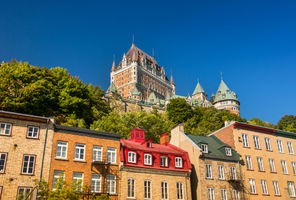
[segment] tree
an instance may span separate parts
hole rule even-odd
[[[172,99],[168,105],[167,106],[167,110],[168,118],[173,122],[176,124],[177,124],[185,122],[193,116],[193,111],[191,106],[187,103],[185,99],[181,98],[175,98],[177,99]]]
[[[262,119],[257,118],[253,118],[247,122],[250,123],[248,124],[262,126],[270,128],[277,128],[277,126],[267,122],[260,120]]]
[[[294,115],[286,115],[284,116],[279,120],[278,125],[279,129],[286,131],[293,132],[295,132],[296,134],[296,116]]]

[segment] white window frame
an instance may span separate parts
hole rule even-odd
[[[218,165],[218,179],[221,180],[225,180],[225,173],[224,166],[222,165]]]
[[[277,145],[279,153],[284,153],[283,145],[281,140],[277,140]]]
[[[93,161],[95,161],[102,162],[103,152],[103,148],[102,146],[94,145],[93,146],[93,155],[92,153],[93,157]]]
[[[183,183],[179,182],[176,183],[177,191],[177,199],[179,200],[183,200],[184,199],[183,188]]]
[[[152,155],[150,154],[144,154],[144,165],[152,165]]]
[[[128,178],[127,181],[127,198],[135,198],[135,180],[132,178]]]
[[[39,137],[40,128],[36,126],[28,126],[27,131],[27,138],[29,138],[38,139]],[[37,130],[37,134],[36,132]]]
[[[116,148],[108,147],[107,150],[107,162],[112,164],[116,164],[116,153],[117,149]]]
[[[107,176],[106,180],[107,179],[106,183],[107,181],[106,188],[106,192],[109,194],[116,194],[116,176],[114,175],[107,175]],[[112,191],[110,190],[113,189]]]
[[[203,153],[208,153],[208,145],[206,144],[201,144],[201,149]]]
[[[288,181],[288,190],[290,197],[296,197],[296,194],[294,181]]]
[[[83,161],[85,161],[85,144],[77,143],[75,145],[74,160]],[[83,158],[80,157],[82,156]]]
[[[144,199],[146,200],[151,199],[152,193],[151,194],[152,182],[149,180],[144,180]]]
[[[182,168],[183,166],[183,162],[182,164],[183,160],[181,157],[175,157],[175,167],[178,168]]]
[[[128,162],[131,163],[136,163],[136,153],[131,151],[129,151],[128,154]]]
[[[281,162],[282,170],[283,174],[288,174],[288,170],[286,161],[285,160],[281,160]]]
[[[23,157],[23,162],[21,174],[24,174],[33,175],[35,170],[36,156],[37,155],[31,155],[25,154]],[[33,165],[31,174],[29,171],[30,167],[28,166],[30,166],[30,162],[32,162],[31,158],[35,158],[33,160]],[[25,161],[25,157],[28,157],[28,161]],[[26,168],[25,172],[24,173],[24,168]]]
[[[228,200],[227,191],[226,189],[220,189],[221,196],[221,200]]]
[[[96,193],[100,193],[101,191],[101,186],[102,184],[101,179],[101,175],[99,174],[92,174],[91,177],[91,192]]]
[[[68,143],[69,142],[61,141],[57,141],[56,150],[56,154],[55,158],[63,159],[67,159]],[[64,157],[63,155],[64,153]]]
[[[274,159],[272,159],[270,158],[269,160],[270,172],[276,172],[275,163],[274,164]]]
[[[254,144],[255,149],[261,149],[260,146],[259,136],[253,136]]]
[[[292,161],[291,164],[293,172],[293,175],[296,175],[296,162]]]
[[[253,170],[252,161],[251,156],[245,156],[246,162],[246,166],[248,170]]]
[[[215,200],[215,193],[214,188],[207,188],[208,194],[208,200]]]
[[[278,181],[272,181],[274,192],[275,195],[280,195],[280,193]]]
[[[79,187],[80,188],[77,188],[78,191],[82,191],[83,187],[83,185],[84,173],[80,172],[73,172],[73,182],[77,182],[77,183]]]
[[[244,148],[245,147],[249,147],[248,135],[246,134],[242,134],[242,139]]]
[[[239,191],[236,190],[232,190],[232,200],[240,200],[240,196]]]
[[[204,178],[209,179],[213,179],[212,170],[212,165],[210,164],[205,164],[205,170],[206,174],[205,172],[206,177]]]
[[[232,180],[236,180],[237,178],[236,167],[233,167],[233,166],[228,169],[230,169],[229,173],[230,171],[230,179]]]
[[[255,194],[256,194],[256,187],[255,180],[253,179],[249,179],[250,191],[250,193]]]
[[[271,151],[272,151],[271,145],[270,142],[270,138],[265,137],[267,138],[263,139],[265,140],[265,144],[266,150]]]
[[[166,156],[161,156],[160,159],[160,166],[163,167],[168,167],[168,157]],[[163,163],[163,159],[164,161],[164,166]]]
[[[53,176],[53,180],[52,189],[55,190],[56,188],[56,183],[57,179],[62,178],[63,178],[64,181],[65,177],[65,171],[59,170],[54,170]]]
[[[264,168],[263,161],[262,157],[257,157],[258,171],[264,171]]]
[[[169,197],[168,182],[164,181],[162,181],[161,184],[161,200],[168,200],[169,198]]]
[[[268,194],[268,189],[267,185],[266,180],[261,180],[262,194],[268,195],[269,193]]]
[[[294,154],[294,151],[292,142],[288,141],[287,142],[288,150],[289,154]]]
[[[4,152],[0,152],[0,161],[4,160],[3,161],[3,164],[4,162],[3,166],[1,165],[0,167],[3,169],[0,169],[0,174],[3,173],[5,173],[7,160],[8,153]]]
[[[27,198],[29,193],[31,192],[33,188],[32,187],[20,186],[19,188],[18,186],[17,195],[17,199],[19,199],[19,197],[21,194],[20,190],[24,190],[23,194],[22,192],[23,196],[23,200],[27,199],[31,199],[29,198]],[[33,196],[32,193],[31,195]]]
[[[11,136],[12,124],[10,123],[6,123],[0,122],[0,135],[9,136]]]
[[[226,147],[225,150],[226,156],[232,156],[232,149],[228,147]]]

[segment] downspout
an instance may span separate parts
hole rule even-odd
[[[43,168],[45,155],[45,151],[47,142],[48,128],[50,119],[47,119],[47,122],[45,135],[44,144],[42,158],[41,167],[40,174],[40,178],[39,182],[41,181],[43,173]]]

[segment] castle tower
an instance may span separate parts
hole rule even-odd
[[[197,99],[203,101],[207,100],[207,96],[204,90],[199,82],[199,80],[194,91],[192,95],[192,98]]]
[[[221,81],[218,89],[216,94],[213,98],[213,104],[216,109],[223,110],[229,110],[231,114],[232,113],[235,114],[240,115],[240,103],[235,92],[231,91],[222,79],[221,80]]]

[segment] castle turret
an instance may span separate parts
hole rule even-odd
[[[111,70],[113,72],[116,70],[115,61],[114,59],[113,62]]]
[[[204,90],[199,82],[199,80],[194,91],[192,95],[192,98],[201,100],[202,101],[206,100],[207,98],[207,96]]]

